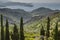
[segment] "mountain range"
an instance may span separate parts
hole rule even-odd
[[[7,17],[9,21],[9,23],[15,23],[13,22],[18,23],[19,23],[20,19],[20,17],[23,17],[24,21],[24,23],[27,23],[31,21],[39,20],[43,18],[43,17],[47,17],[54,14],[56,12],[60,12],[60,10],[53,10],[48,8],[42,7],[39,8],[34,10],[30,12],[27,12],[21,9],[16,9],[4,8],[0,8],[0,14],[3,14],[4,16],[4,21],[5,21]]]
[[[15,21],[19,22],[20,21],[20,17],[23,17],[25,22],[25,18],[27,20],[31,18],[31,14],[21,9],[14,9],[2,8],[4,9],[0,9],[0,14],[3,14],[4,15],[4,19],[5,21],[7,17],[8,18],[10,23],[13,22],[17,22]]]

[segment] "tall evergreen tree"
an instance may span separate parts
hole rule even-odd
[[[19,36],[17,26],[18,25],[14,24],[13,34],[11,36],[12,40],[19,40]]]
[[[50,35],[49,28],[50,30],[50,18],[48,16],[47,21],[47,26],[46,37],[47,39],[45,40],[49,40],[48,39]]]
[[[3,15],[1,15],[1,40],[4,40],[4,31],[3,20]]]
[[[57,21],[55,28],[55,29],[54,32],[55,30],[54,35],[54,40],[58,40],[58,23]]]
[[[23,24],[23,18],[21,16],[20,23],[20,40],[24,40],[24,35]]]
[[[6,19],[6,31],[5,36],[5,40],[10,40],[9,35],[9,28],[8,19]]]
[[[43,25],[40,31],[41,39],[44,40],[45,31],[43,27]]]

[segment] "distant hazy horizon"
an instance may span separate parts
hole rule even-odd
[[[60,10],[60,4],[56,3],[57,4],[51,3],[48,4],[48,3],[43,4],[45,3],[38,4],[40,3],[33,3],[33,5],[32,3],[33,7],[21,6],[7,6],[3,8],[7,8],[16,9],[22,9],[26,11],[31,11],[38,8],[43,7],[49,8],[53,10],[57,10],[55,9]],[[1,7],[0,6],[0,8],[1,8]]]
[[[55,10],[56,9],[60,10],[60,0],[0,0],[0,2],[14,2],[27,3],[32,3],[33,5],[33,7],[29,7],[21,6],[7,6],[4,8],[10,8],[19,9],[24,9],[26,11],[31,11],[38,8],[43,7],[49,8]],[[0,6],[0,8],[1,8],[1,7]],[[22,8],[22,7],[23,7],[24,8]]]

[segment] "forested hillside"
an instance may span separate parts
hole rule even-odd
[[[60,12],[57,12],[53,13],[53,15],[50,15],[37,20],[35,19],[34,21],[32,20],[31,19],[29,23],[28,21],[25,25],[23,22],[25,21],[23,21],[23,17],[20,18],[20,25],[18,25],[15,23],[12,24],[14,25],[9,24],[9,21],[7,17],[5,22],[6,22],[3,26],[3,15],[1,15],[1,28],[0,26],[1,30],[0,28],[1,32],[0,30],[1,35],[0,39],[1,37],[1,40],[2,40],[6,39],[4,40],[42,40],[40,39],[45,40],[54,40],[52,39],[57,40],[59,40],[60,38],[60,26],[59,28],[60,24]],[[43,36],[43,37],[42,38],[42,36]],[[4,39],[3,39],[3,38],[4,38]]]

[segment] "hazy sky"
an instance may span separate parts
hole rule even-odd
[[[5,2],[8,1],[18,2],[22,2],[31,3],[60,3],[60,0],[0,0],[1,1]]]

